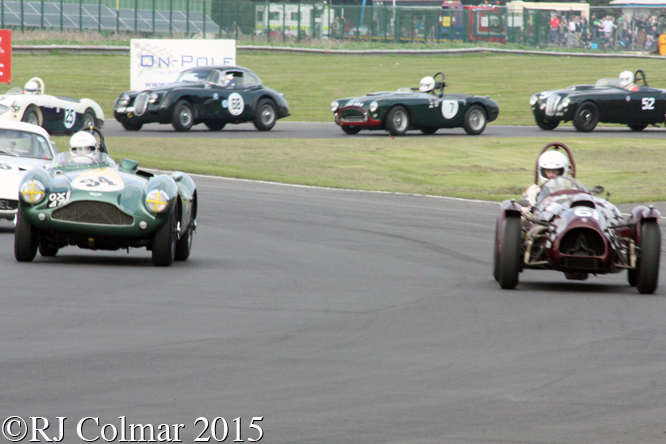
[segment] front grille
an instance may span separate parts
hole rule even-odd
[[[349,108],[343,109],[340,113],[340,121],[344,123],[366,122],[367,118],[366,114],[363,110],[356,108]]]
[[[600,258],[580,256],[564,256],[561,261],[561,265],[565,267],[574,268],[584,270],[597,270],[603,268],[603,263]]]
[[[4,199],[0,199],[0,210],[17,210],[18,206],[18,200]]]
[[[136,99],[135,98],[134,111],[135,115],[140,116],[144,114],[147,108],[148,100],[148,94],[144,92],[142,92],[142,93],[138,95]]]
[[[554,116],[556,113],[558,104],[559,104],[561,97],[560,95],[554,94],[547,98],[546,105],[546,115],[550,116]]]
[[[124,213],[112,204],[102,202],[90,201],[76,201],[53,211],[52,219],[67,222],[97,224],[101,225],[130,226],[134,224],[134,218]]]

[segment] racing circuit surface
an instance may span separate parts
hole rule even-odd
[[[263,432],[262,442],[271,444],[614,443],[663,443],[666,438],[666,280],[654,295],[643,296],[627,284],[626,274],[592,277],[585,282],[566,281],[561,273],[526,270],[516,290],[501,290],[493,279],[491,266],[494,225],[498,204],[416,196],[307,188],[195,176],[200,198],[199,224],[190,261],[167,268],[152,267],[149,251],[93,252],[68,247],[55,258],[38,258],[32,263],[17,263],[13,256],[13,230],[7,221],[0,223],[2,332],[2,415],[44,416],[57,425],[56,417],[65,417],[62,443],[80,443],[76,425],[89,416],[81,431],[87,440],[122,427],[121,423],[162,425],[186,443],[211,436],[202,417],[211,423],[218,417],[225,418],[230,428],[226,442],[251,442],[260,435],[249,425],[254,416]],[[222,420],[217,420],[218,438],[223,434]]]
[[[119,122],[107,118],[103,128],[105,137],[192,137],[192,133],[201,138],[239,138],[243,139],[262,138],[287,138],[306,139],[364,137],[390,137],[385,130],[363,131],[353,136],[347,135],[333,122],[302,122],[278,121],[273,129],[267,132],[257,131],[252,123],[234,124],[226,125],[222,131],[211,131],[204,125],[196,125],[188,132],[178,132],[174,130],[171,124],[147,124],[139,131],[125,131]],[[600,125],[591,132],[580,132],[575,130],[571,123],[565,123],[553,131],[546,131],[539,129],[536,125],[526,126],[488,125],[483,133],[478,136],[469,136],[462,128],[450,129],[441,129],[432,135],[425,135],[418,131],[410,131],[401,137],[411,137],[442,138],[454,136],[475,137],[548,137],[555,138],[578,137],[620,137],[662,139],[666,136],[666,128],[651,126],[640,132],[633,131],[625,126],[608,126]]]

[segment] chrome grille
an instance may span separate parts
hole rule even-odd
[[[140,93],[135,100],[134,109],[134,113],[138,116],[140,116],[144,114],[147,108],[148,100],[148,94],[144,92]]]
[[[554,94],[547,98],[546,105],[546,115],[550,116],[554,116],[556,113],[558,104],[559,104],[561,97],[560,95]]]
[[[367,117],[366,113],[362,110],[357,108],[349,108],[347,109],[343,109],[340,113],[340,121],[344,123],[361,122],[367,122]]]
[[[124,213],[112,204],[102,202],[90,201],[76,201],[53,211],[52,215],[52,219],[66,222],[83,223],[118,226],[119,225],[130,226],[134,224],[134,218]]]

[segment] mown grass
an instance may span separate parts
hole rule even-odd
[[[141,165],[168,170],[181,170],[195,173],[337,188],[387,191],[491,200],[500,200],[518,196],[533,181],[535,159],[541,148],[553,140],[546,138],[506,138],[433,136],[412,138],[377,137],[359,138],[297,140],[287,139],[197,139],[194,150],[191,142],[183,139],[154,138],[110,138],[106,141],[115,160],[126,157],[138,160]],[[646,139],[568,138],[565,143],[574,151],[578,169],[578,177],[590,186],[604,184],[614,203],[666,200],[666,166],[663,161],[664,149],[661,143]],[[54,138],[59,146],[67,146],[67,137]]]
[[[181,170],[195,173],[323,186],[439,195],[496,200],[517,196],[532,180],[535,157],[543,145],[558,138],[556,132],[544,134],[544,138],[439,137],[397,138],[383,137],[304,140],[276,139],[226,140],[220,139],[114,138],[107,140],[114,158],[134,158],[146,167]],[[594,83],[598,78],[615,76],[623,70],[645,69],[650,85],[666,89],[666,67],[662,60],[478,54],[455,56],[389,55],[385,56],[300,55],[277,53],[240,53],[237,62],[258,72],[266,84],[285,94],[290,103],[293,121],[332,121],[329,105],[332,99],[419,84],[420,77],[439,71],[446,72],[450,92],[464,92],[491,96],[501,104],[499,124],[534,125],[528,101],[532,93],[582,83]],[[603,184],[610,191],[614,202],[657,201],[666,200],[666,177],[663,173],[663,144],[654,140],[571,138],[566,142],[575,152],[580,177],[588,184]],[[129,88],[129,56],[109,55],[15,55],[13,59],[14,85],[21,85],[34,75],[45,79],[47,93],[64,96],[92,98],[100,103],[111,120],[113,102],[119,93]],[[67,149],[67,138],[57,137],[59,149]]]

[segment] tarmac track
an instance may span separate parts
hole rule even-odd
[[[498,205],[493,203],[393,194],[320,189],[195,176],[200,200],[199,224],[190,260],[165,268],[152,267],[149,251],[109,252],[65,248],[54,258],[38,258],[32,263],[17,263],[13,257],[13,231],[7,221],[0,223],[1,306],[0,377],[2,418],[46,416],[52,425],[46,436],[57,437],[57,417],[65,417],[62,443],[82,443],[76,427],[85,419],[81,432],[86,440],[102,436],[97,442],[122,442],[103,438],[114,429],[128,430],[122,422],[178,430],[182,443],[211,436],[202,419],[226,418],[232,434],[225,441],[247,442],[259,436],[251,421],[263,428],[262,442],[273,444],[612,443],[663,443],[666,435],[666,303],[664,286],[655,295],[643,296],[627,284],[626,274],[592,277],[585,282],[567,281],[560,273],[525,271],[517,290],[503,291],[491,277],[491,252]],[[222,421],[217,420],[218,439],[223,434]]]
[[[210,131],[203,125],[196,125],[188,132],[176,132],[170,124],[146,124],[142,130],[135,132],[125,131],[117,120],[107,119],[103,129],[105,137],[190,137],[194,134],[201,138],[239,138],[243,139],[262,138],[303,138],[307,139],[332,138],[347,138],[351,137],[364,138],[388,137],[388,133],[382,130],[374,131],[362,131],[358,134],[353,136],[347,135],[333,122],[302,122],[278,121],[273,129],[267,132],[261,132],[256,130],[252,123],[247,123],[235,125],[227,125],[222,131],[216,132]],[[632,131],[628,127],[614,126],[600,126],[593,131],[588,133],[579,132],[570,124],[565,124],[552,131],[546,131],[539,129],[536,125],[528,126],[517,126],[495,125],[490,124],[479,137],[545,137],[555,139],[573,137],[614,137],[662,139],[666,136],[666,129],[659,127],[649,127],[640,132]],[[418,131],[410,131],[402,137],[418,137],[431,138],[435,140],[451,137],[469,137],[461,127],[454,129],[441,129],[433,135],[425,135]]]

